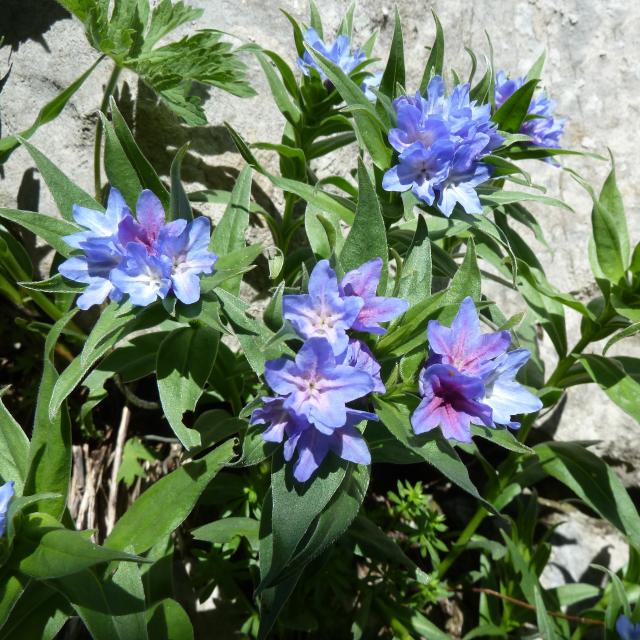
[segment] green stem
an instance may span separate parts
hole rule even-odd
[[[448,570],[465,548],[467,544],[485,518],[488,514],[487,510],[481,506],[477,510],[460,535],[449,553],[438,567],[438,575],[441,580]]]
[[[101,158],[101,154],[103,131],[102,120],[98,117],[94,146],[94,187],[96,200],[101,201],[102,197]],[[122,69],[116,64],[115,64],[105,89],[100,107],[100,112],[106,114],[109,105],[109,101],[116,87]]]

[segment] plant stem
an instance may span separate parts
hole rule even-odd
[[[486,516],[488,512],[484,507],[480,506],[465,528],[460,535],[449,553],[438,567],[438,575],[441,580],[450,567],[462,552],[466,545]]]
[[[101,157],[101,153],[103,130],[102,121],[99,116],[96,126],[96,130],[94,146],[94,187],[96,200],[100,202],[102,198]],[[100,107],[100,112],[106,114],[110,99],[116,87],[122,69],[116,64],[115,64],[105,89]]]

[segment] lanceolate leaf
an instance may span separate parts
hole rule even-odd
[[[420,85],[420,93],[423,95],[433,74],[442,76],[443,72],[444,56],[444,35],[441,23],[436,13],[432,9],[432,13],[436,28],[436,36],[425,67]]]
[[[518,133],[526,116],[534,93],[538,83],[537,79],[527,80],[524,85],[515,91],[504,103],[493,116],[492,120],[497,124],[499,129],[511,133]]]
[[[616,283],[623,277],[630,262],[630,244],[626,218],[622,198],[617,186],[616,180],[615,165],[611,171],[604,184],[598,200],[594,200],[592,215],[593,236],[595,241],[595,249],[598,262],[603,272],[612,282]]]
[[[62,404],[59,410],[51,417],[49,413],[49,401],[58,378],[58,374],[54,362],[54,350],[63,329],[76,313],[77,308],[64,315],[52,328],[45,342],[43,362],[43,372],[39,389],[29,456],[29,469],[24,488],[24,495],[47,492],[58,493],[62,497],[56,500],[48,500],[33,506],[35,510],[45,512],[57,517],[61,516],[65,507],[71,471],[71,425],[66,405]]]
[[[77,205],[91,209],[103,211],[103,206],[87,193],[68,178],[55,163],[50,160],[32,144],[23,139],[22,143],[30,154],[48,187],[61,215],[65,220],[73,221],[72,214],[73,205]]]
[[[20,496],[27,475],[29,451],[29,441],[23,430],[6,408],[0,394],[0,476],[3,482],[14,480],[16,492]]]
[[[359,160],[358,173],[359,193],[357,210],[352,227],[346,239],[340,255],[340,262],[345,271],[353,270],[370,259],[379,258],[383,259],[382,273],[380,281],[380,291],[386,291],[388,252],[385,226],[378,199],[366,168],[363,163]]]
[[[393,39],[390,47],[388,60],[380,84],[379,90],[389,97],[394,98],[397,85],[405,86],[405,69],[402,27],[399,13],[396,6],[395,15],[395,21]]]
[[[113,530],[105,542],[105,546],[112,549],[125,550],[130,545],[133,553],[142,554],[178,527],[192,511],[200,496],[223,466],[229,462],[233,455],[234,441],[230,440],[224,443],[202,458],[185,464],[153,484],[133,503],[117,522]]]
[[[5,162],[14,149],[35,133],[39,127],[55,119],[61,112],[71,98],[77,91],[103,58],[99,58],[79,77],[52,100],[45,105],[40,111],[34,123],[27,129],[23,131],[18,135],[11,135],[4,138],[0,139],[0,164]]]
[[[582,500],[617,528],[628,536],[630,543],[636,547],[640,547],[640,516],[618,476],[603,460],[577,443],[565,442],[549,442],[534,447],[542,470],[567,486]]]
[[[220,333],[205,325],[197,325],[178,329],[167,336],[160,346],[157,361],[158,390],[165,415],[176,435],[187,449],[201,445],[200,434],[195,430],[185,426],[182,420],[184,412],[195,410],[197,402],[204,390],[205,385],[214,364],[220,338]]]
[[[431,245],[425,220],[423,216],[419,216],[415,233],[406,258],[402,266],[402,275],[399,288],[398,295],[408,301],[411,306],[425,299],[431,294],[432,272]]]
[[[173,159],[170,170],[171,182],[170,205],[167,218],[173,220],[180,218],[191,222],[193,216],[190,203],[181,180],[181,170],[182,162],[188,150],[189,146],[188,143],[180,148]]]
[[[293,478],[291,465],[285,463],[281,456],[277,460],[272,476],[273,507],[272,518],[273,552],[269,574],[261,577],[261,588],[272,586],[279,581],[278,577],[286,571],[288,563],[313,522],[330,501],[345,477],[346,465],[338,463],[336,456],[331,456],[312,482],[300,484]]]
[[[593,380],[600,386],[607,396],[640,424],[640,382],[627,373],[622,365],[617,360],[592,354],[581,356],[580,361]]]
[[[447,478],[477,499],[484,501],[471,481],[466,467],[459,458],[454,448],[437,433],[429,434],[425,436],[417,436],[413,434],[410,419],[411,409],[405,404],[391,403],[375,397],[376,410],[382,422],[387,428],[402,444],[436,468]]]
[[[73,249],[62,238],[77,232],[81,229],[73,223],[44,214],[34,212],[11,209],[0,208],[0,218],[16,223],[44,240],[54,249],[64,257],[69,257]]]

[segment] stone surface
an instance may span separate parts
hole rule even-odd
[[[639,241],[640,169],[634,125],[639,115],[640,73],[636,55],[640,42],[640,5],[619,0],[582,2],[575,0],[483,0],[472,3],[455,0],[437,2],[398,0],[397,4],[403,18],[409,91],[416,89],[435,32],[429,9],[435,9],[443,22],[447,44],[446,67],[457,69],[464,78],[470,66],[464,47],[487,53],[485,30],[491,35],[497,65],[515,74],[525,73],[544,48],[549,52],[543,81],[558,104],[557,112],[568,117],[565,146],[602,153],[609,147],[617,159],[618,176],[634,241]],[[242,101],[215,89],[210,92],[206,108],[210,125],[189,130],[156,104],[131,75],[124,74],[121,101],[126,112],[128,95],[142,96],[132,115],[140,143],[157,167],[166,175],[174,151],[189,139],[192,149],[183,166],[189,188],[231,188],[241,162],[221,124],[227,119],[248,141],[278,141],[283,121],[269,96],[267,85],[257,65],[249,59],[258,97]],[[3,0],[0,6],[0,30],[11,46],[12,73],[0,98],[3,134],[17,132],[30,125],[40,107],[76,78],[97,58],[78,23],[60,12],[53,0]],[[590,228],[590,200],[568,173],[535,161],[527,167],[552,195],[560,195],[575,209],[573,213],[560,209],[534,207],[550,243],[548,248],[531,241],[554,284],[583,298],[594,291],[586,253]],[[32,141],[86,190],[93,190],[93,132],[103,88],[110,73],[110,63],[104,60],[56,121],[39,130]],[[592,386],[570,393],[557,436],[562,439],[602,439],[598,451],[614,460],[624,460],[626,479],[638,481],[639,454],[633,453],[639,426],[609,402],[605,395]],[[305,0],[266,2],[259,0],[189,0],[205,10],[200,25],[216,27],[274,50],[291,62],[295,56],[290,27],[279,6],[301,20],[306,18]],[[0,183],[0,206],[30,208],[53,213],[55,208],[27,153],[19,148],[4,167],[4,178]],[[393,4],[370,0],[360,0],[355,22],[355,43],[362,43],[374,29],[380,32],[375,54],[385,59],[392,32]],[[596,160],[579,158],[565,161],[598,188],[607,174],[608,164]],[[328,34],[335,30],[348,5],[347,0],[325,0],[321,4]],[[281,199],[259,175],[253,194],[265,207],[273,196],[276,207]],[[341,170],[354,159],[348,150],[324,163],[322,169]],[[521,310],[524,304],[513,295],[504,299],[509,311]],[[0,72],[9,64],[7,47],[0,51]],[[578,319],[569,312],[570,334],[577,335]],[[215,217],[220,209],[208,204],[204,209]],[[622,349],[638,351],[638,343],[628,342]],[[266,237],[265,229],[256,228],[253,237]],[[273,168],[274,160],[267,153],[265,163]],[[554,360],[545,340],[545,352]]]

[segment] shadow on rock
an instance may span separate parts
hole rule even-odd
[[[21,45],[30,40],[37,42],[48,52],[50,51],[46,41],[44,35],[55,22],[72,17],[70,13],[54,0],[1,0],[0,7],[0,40],[4,39],[4,44],[10,46],[13,51],[17,51]]]

